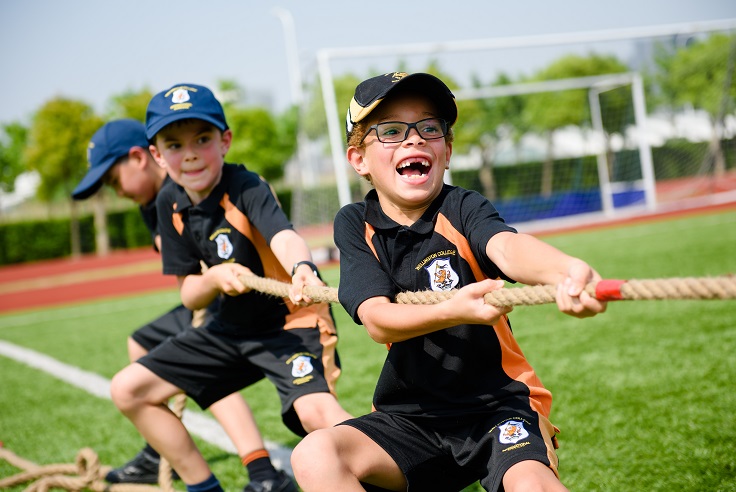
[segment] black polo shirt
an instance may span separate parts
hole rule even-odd
[[[182,276],[201,273],[200,259],[209,267],[228,262],[235,262],[246,266],[256,275],[288,282],[291,278],[278,261],[268,245],[277,232],[293,227],[281,209],[269,185],[258,176],[241,165],[225,164],[220,182],[205,200],[193,207],[184,189],[175,183],[162,188],[157,198],[158,223],[162,241],[163,274]],[[237,296],[222,296],[218,321],[225,331],[239,334],[269,331],[282,328],[289,310],[283,300],[254,291]]]
[[[152,201],[145,205],[141,205],[139,208],[142,218],[150,233],[154,249],[158,251],[155,240],[156,236],[160,234],[158,227],[158,220],[156,204],[156,197]],[[173,182],[167,174],[162,184],[162,188],[168,184]]]
[[[338,212],[334,224],[335,242],[340,251],[340,269],[339,300],[358,324],[357,310],[361,303],[372,297],[385,296],[393,299],[401,291],[444,290],[459,288],[486,278],[507,278],[486,255],[486,245],[492,236],[502,231],[517,232],[504,222],[490,202],[478,193],[447,185],[421,218],[409,227],[401,226],[383,213],[375,191],[369,192],[364,202],[347,205]],[[547,415],[552,397],[541,385],[513,338],[508,321],[505,317],[495,326],[461,325],[392,344],[376,388],[374,404],[377,409],[413,417],[426,417],[450,423],[467,415],[497,409],[510,399],[528,400],[531,393],[540,399],[532,405]]]

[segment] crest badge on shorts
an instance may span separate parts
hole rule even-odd
[[[292,376],[296,378],[300,378],[305,376],[313,371],[313,367],[312,362],[310,357],[304,355],[300,355],[292,361]]]
[[[529,434],[524,427],[523,421],[510,420],[499,426],[499,442],[502,444],[514,444],[523,439],[529,436]]]
[[[433,261],[423,269],[428,272],[431,288],[432,290],[438,292],[451,290],[459,283],[459,277],[456,272],[452,269],[449,258],[438,258]]]
[[[220,258],[224,259],[228,259],[231,255],[233,251],[233,246],[229,238],[226,234],[220,234],[216,236],[215,241],[217,245],[217,253]]]

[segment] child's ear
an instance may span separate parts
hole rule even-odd
[[[149,144],[149,149],[150,153],[160,168],[166,169],[166,164],[158,150],[156,146],[152,144],[150,146]]]
[[[140,146],[135,146],[130,149],[128,153],[129,161],[139,169],[144,169],[148,164],[148,151]]]
[[[228,129],[221,133],[221,143],[222,157],[224,158],[228,151],[231,145],[233,136],[231,131],[232,130]]]
[[[354,169],[359,175],[363,176],[367,176],[369,172],[365,157],[365,150],[354,146],[350,146],[347,151],[347,158],[349,162]]]

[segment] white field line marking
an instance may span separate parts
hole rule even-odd
[[[97,374],[66,364],[44,354],[0,340],[0,355],[11,359],[47,373],[67,383],[77,387],[99,398],[110,399],[110,381]],[[184,410],[182,420],[189,431],[203,440],[232,454],[237,454],[237,450],[230,439],[217,421],[205,415]],[[265,445],[275,467],[293,475],[290,463],[291,449],[266,440]]]

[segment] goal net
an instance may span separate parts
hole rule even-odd
[[[689,24],[472,41],[326,49],[317,53],[317,67],[328,131],[323,141],[310,143],[323,154],[315,158],[309,184],[304,184],[291,208],[299,207],[305,220],[330,221],[340,206],[361,199],[365,189],[345,160],[344,118],[349,98],[336,96],[336,80],[348,76],[360,80],[397,66],[408,72],[431,71],[450,83],[461,110],[448,181],[485,194],[511,223],[578,217],[590,213],[605,218],[666,208],[736,200],[736,119],[735,112],[736,88],[736,19]],[[622,68],[612,71],[584,66],[597,58],[614,58]],[[550,68],[564,58],[577,58],[580,66],[568,66],[566,71],[556,73]],[[470,72],[464,80],[450,78]],[[310,210],[310,203],[316,203],[317,210]],[[467,70],[456,68],[465,63]]]

